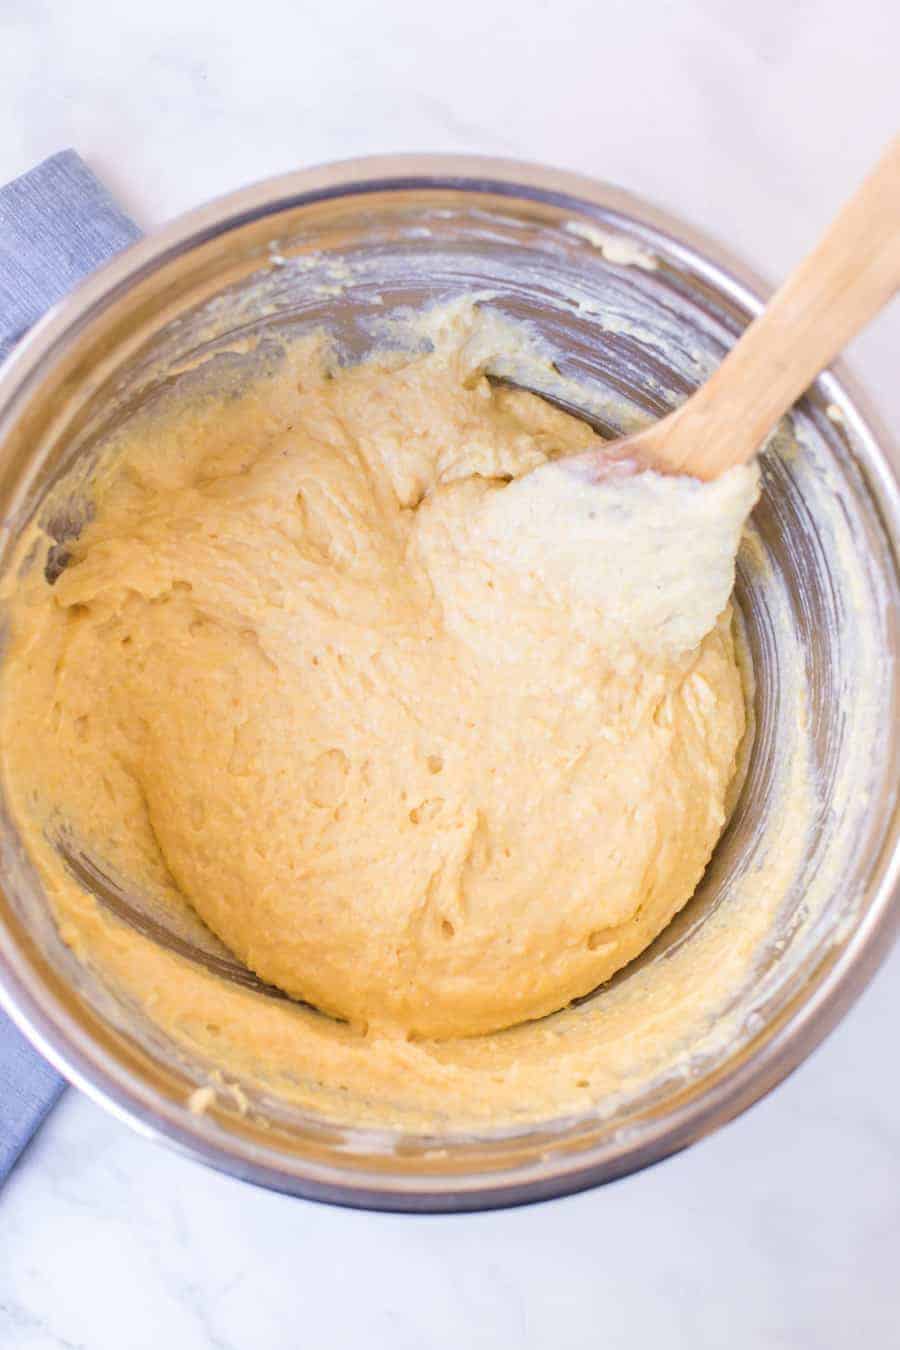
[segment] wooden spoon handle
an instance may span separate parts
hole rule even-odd
[[[900,284],[900,134],[892,140],[878,164],[837,217],[819,244],[779,289],[762,315],[753,321],[708,382],[677,411],[634,439],[649,463],[708,480],[751,458],[777,421],[848,341],[886,304]]]

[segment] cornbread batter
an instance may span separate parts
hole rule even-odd
[[[692,895],[720,833],[746,717],[728,606],[738,537],[757,490],[755,469],[736,469],[710,485],[646,474],[591,483],[560,460],[597,442],[586,426],[530,394],[491,386],[478,365],[477,312],[462,307],[439,326],[435,349],[338,368],[324,339],[301,343],[278,377],[235,402],[136,435],[92,489],[92,517],[57,568],[32,568],[20,586],[7,665],[3,740],[8,782],[44,831],[64,832],[133,886],[182,894],[225,945],[263,979],[358,1028],[435,1038],[468,1037],[544,1016],[588,992],[643,950]]]

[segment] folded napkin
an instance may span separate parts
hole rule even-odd
[[[73,151],[67,150],[53,156],[0,190],[0,357],[1,361],[30,326],[56,301],[96,267],[140,236],[139,228],[116,206],[109,194]],[[64,1083],[0,1011],[0,1185],[62,1091]]]

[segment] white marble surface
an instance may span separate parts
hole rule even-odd
[[[414,1219],[331,1210],[252,1190],[151,1146],[70,1091],[0,1195],[0,1348],[8,1350],[294,1347],[627,1347],[834,1350],[856,1343],[879,1350],[900,1344],[900,1088],[896,1071],[896,1028],[900,1019],[900,954],[895,954],[855,1010],[817,1055],[771,1097],[722,1133],[672,1161],[602,1191],[528,1210],[446,1219]],[[454,0],[444,11],[420,0],[349,0],[333,5],[257,0],[237,15],[219,0],[166,0],[115,9],[102,1],[0,0],[0,181],[67,144],[77,148],[145,227],[242,182],[323,159],[400,149],[475,151],[544,160],[620,182],[691,218],[776,278],[801,254],[899,121],[896,72],[900,11],[882,0],[757,0],[753,7],[723,0],[520,0]],[[855,346],[855,362],[888,419],[900,426],[897,306]]]

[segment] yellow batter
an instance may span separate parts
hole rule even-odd
[[[72,544],[59,577],[33,566],[19,588],[5,679],[3,742],[7,779],[41,829],[67,833],[110,871],[158,894],[180,892],[228,947],[264,979],[359,1028],[439,1038],[471,1036],[543,1016],[593,989],[645,947],[693,893],[720,833],[746,718],[727,605],[740,529],[756,495],[756,470],[738,469],[711,485],[647,475],[590,484],[563,460],[596,440],[588,428],[532,395],[492,387],[479,367],[476,312],[462,307],[437,326],[436,350],[415,356],[390,354],[339,370],[324,339],[301,343],[277,379],[217,410],[206,407],[135,436],[93,487],[93,519]]]

